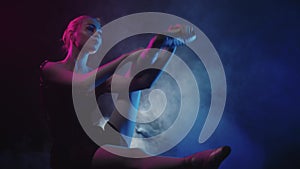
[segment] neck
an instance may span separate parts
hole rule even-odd
[[[79,69],[85,69],[85,68],[87,64],[88,54],[84,53],[80,53],[80,50],[72,45],[71,45],[69,49],[68,50],[67,55],[63,61],[62,62],[66,64],[71,70],[74,70],[74,68]],[[77,60],[77,64],[76,62]]]

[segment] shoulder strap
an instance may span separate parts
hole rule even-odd
[[[46,80],[43,73],[44,66],[50,61],[47,60],[43,61],[40,65],[40,85],[41,87],[45,87],[46,85]]]

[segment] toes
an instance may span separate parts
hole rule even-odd
[[[213,151],[209,156],[209,158],[206,168],[211,169],[218,169],[218,168],[225,158],[230,154],[231,150],[232,149],[228,146],[225,146],[221,147]]]

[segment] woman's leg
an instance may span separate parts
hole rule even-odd
[[[156,156],[152,156],[144,158],[132,158],[121,156],[115,155],[109,151],[117,152],[118,154],[129,153],[135,157],[148,155],[146,153],[139,149],[134,148],[134,149],[127,148],[116,146],[105,145],[98,149],[94,155],[93,160],[92,166],[93,169],[108,168],[138,169],[180,169],[187,168],[194,169],[192,168],[203,169],[217,169],[221,163],[230,153],[230,147],[226,146],[211,150],[207,150],[202,152],[196,153],[190,156],[182,158],[168,157]]]
[[[111,116],[110,117],[109,121],[109,125],[111,125],[117,130],[114,132],[118,132],[123,135],[123,139],[127,142],[128,146],[130,146],[132,137],[133,137],[135,128],[135,120],[137,115],[137,111],[140,99],[141,91],[135,91],[137,92],[133,92],[129,93],[130,99],[130,101],[127,99],[119,96],[116,101],[116,106],[122,111],[122,115],[117,108],[113,111]],[[131,107],[131,103],[132,105],[134,107]]]
[[[141,150],[136,148],[129,148],[117,146],[105,145],[98,149],[94,155],[92,165],[92,169],[111,168],[134,169],[176,169],[174,168],[179,169],[183,168],[184,162],[184,158],[166,157],[157,156],[153,156],[142,158],[131,158],[117,155],[110,152],[111,151],[119,154],[123,154],[125,153],[137,157],[149,156],[149,154],[147,154]]]

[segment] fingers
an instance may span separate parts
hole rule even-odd
[[[176,46],[179,44],[180,45],[185,43],[189,43],[195,40],[196,38],[196,34],[193,27],[189,25],[185,25],[175,24],[177,25],[173,25],[169,26],[167,33],[168,34],[176,39],[172,44]],[[178,43],[177,45],[177,41],[179,41]],[[182,43],[179,43],[180,42]]]
[[[179,24],[175,24],[177,25],[170,25],[168,29],[168,32],[176,32],[180,31],[180,28],[181,30],[183,26]]]

